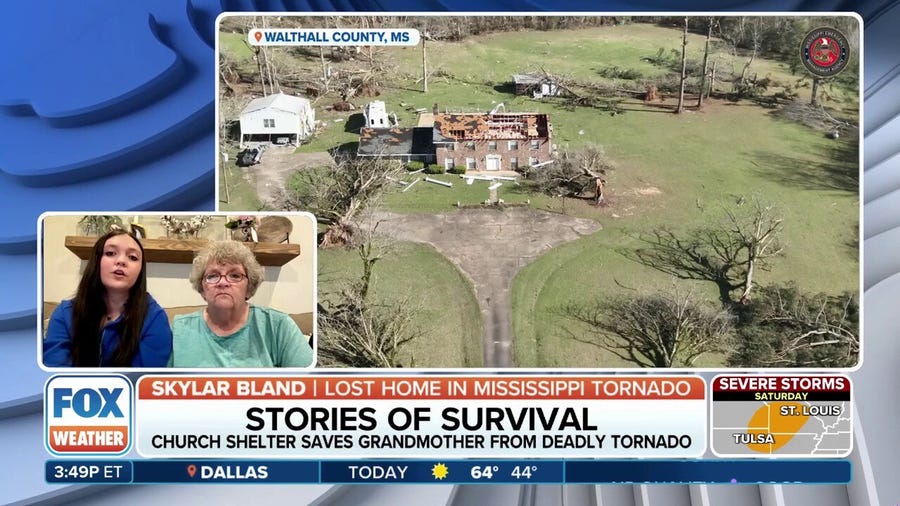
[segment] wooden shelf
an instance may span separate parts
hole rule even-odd
[[[207,240],[148,239],[147,239],[141,240],[147,262],[191,264],[196,253],[207,244]],[[254,253],[260,264],[264,266],[282,266],[300,255],[300,244],[260,243],[244,242]],[[87,260],[98,237],[78,236],[65,236],[65,247],[76,254],[80,259]]]

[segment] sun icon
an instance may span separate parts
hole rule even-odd
[[[446,478],[449,473],[449,469],[444,463],[438,463],[433,466],[432,470],[432,474],[435,479],[442,480]]]

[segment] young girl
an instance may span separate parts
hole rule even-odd
[[[134,236],[123,230],[114,230],[99,238],[95,244],[74,298],[62,301],[51,316],[43,346],[43,362],[48,367],[72,366],[77,367],[165,367],[172,352],[172,334],[165,311],[146,291],[146,263],[142,246]]]

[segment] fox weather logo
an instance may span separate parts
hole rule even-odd
[[[48,450],[53,454],[76,455],[95,454],[118,455],[126,453],[131,445],[132,409],[132,385],[125,376],[113,375],[81,376],[57,375],[50,378],[45,385],[44,408],[45,442]]]

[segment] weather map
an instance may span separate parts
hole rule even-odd
[[[850,382],[845,376],[806,376],[802,377],[774,376],[755,377],[721,376],[714,379],[712,398],[712,449],[718,455],[756,457],[767,455],[799,457],[840,457],[848,455],[852,448],[852,412]]]

